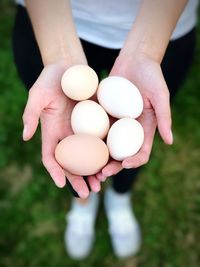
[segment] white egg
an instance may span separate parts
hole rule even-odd
[[[112,116],[118,118],[122,118],[126,117],[135,118],[139,117],[141,115],[143,108],[143,100],[141,95],[139,91],[135,85],[128,80],[122,77],[116,76],[110,76],[100,82],[97,92],[97,97],[99,102],[108,113]]]
[[[109,119],[107,114],[103,108],[97,103],[94,101],[90,100],[86,100],[80,102],[76,104],[72,112],[71,117],[71,125],[73,130],[75,134],[79,133],[90,134],[100,138],[103,139],[106,135],[109,129],[110,125]]]
[[[78,101],[87,99],[94,95],[97,89],[98,85],[98,77],[95,71],[90,67],[86,65],[73,65],[65,71],[62,77],[61,84],[62,89],[65,94],[70,98]]]
[[[142,145],[144,140],[144,132],[143,128],[140,123],[136,120],[131,118],[122,118],[124,119],[117,120],[111,127],[108,133],[107,140],[107,144],[111,157],[116,160],[121,161],[128,157],[135,155],[138,152]]]

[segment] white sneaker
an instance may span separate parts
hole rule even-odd
[[[65,233],[65,243],[67,251],[70,256],[75,259],[82,259],[88,256],[92,248],[93,243],[95,238],[95,234],[94,227],[98,208],[99,200],[99,195],[91,192],[87,203],[83,205],[74,200],[73,200],[72,204],[71,209],[66,216],[67,221],[67,225]]]
[[[114,252],[119,258],[123,258],[135,255],[139,251],[141,244],[141,233],[139,225],[134,215],[131,205],[131,197],[129,193],[124,194],[120,194],[114,191],[114,190],[110,188],[106,190],[104,200],[105,209],[108,220],[109,226],[109,233],[111,237],[111,240]]]

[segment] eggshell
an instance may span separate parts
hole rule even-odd
[[[109,119],[107,114],[103,108],[97,103],[95,101],[89,100],[85,100],[76,104],[72,112],[71,117],[71,125],[74,132],[75,133],[84,133],[93,135],[98,137],[102,139],[105,137],[109,129],[110,125]]]
[[[143,100],[141,95],[139,91],[135,85],[128,80],[122,77],[116,76],[110,76],[100,82],[97,92],[97,97],[99,102],[104,109],[112,116],[116,118],[123,118],[125,117],[136,118],[140,116],[142,112],[143,108]]]
[[[107,144],[111,157],[116,160],[121,161],[128,157],[132,156],[138,152],[142,145],[144,140],[144,132],[143,128],[140,123],[136,120],[131,118],[124,118],[115,122],[111,127],[108,133],[107,140]]]
[[[70,98],[77,101],[84,100],[89,98],[96,92],[98,84],[98,77],[96,73],[93,69],[86,65],[74,65],[67,69],[63,75],[62,78],[61,82],[61,86],[65,94]]]
[[[55,152],[55,157],[57,161],[63,168],[63,169],[67,170],[73,174],[78,175],[84,176],[96,174],[101,168],[105,166],[108,160],[109,156],[109,152],[107,147],[105,143],[99,138],[91,135],[85,134],[75,134],[77,135],[72,135],[65,138],[57,145]]]

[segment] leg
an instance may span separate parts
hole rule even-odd
[[[113,180],[113,184],[114,188],[120,183],[119,189],[117,192],[111,189],[106,189],[104,201],[106,213],[109,223],[109,230],[113,247],[115,254],[119,257],[125,257],[134,254],[139,250],[140,244],[140,231],[139,226],[135,217],[132,211],[131,203],[130,198],[130,194],[117,194],[120,193],[125,193],[129,190],[133,180],[133,171],[136,175],[136,171],[127,169],[120,172],[120,176],[117,175]],[[109,73],[119,52],[119,50],[108,49],[93,45],[87,42],[83,41],[82,43],[84,48],[89,65],[100,75],[102,70],[107,70]],[[121,181],[125,181],[122,183]]]
[[[20,77],[28,91],[41,73],[43,66],[40,54],[34,35],[29,17],[25,8],[19,5],[17,5],[17,12],[13,32],[12,40],[13,46],[13,51],[15,63]]]

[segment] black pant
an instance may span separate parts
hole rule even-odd
[[[43,66],[40,54],[34,35],[28,15],[25,8],[21,6],[18,6],[13,33],[13,48],[15,61],[19,75],[28,90],[36,80],[43,68]],[[169,43],[168,47],[161,65],[164,76],[169,89],[171,98],[175,95],[181,84],[185,78],[193,59],[195,44],[195,28],[183,37]],[[101,71],[104,70],[110,71],[119,52],[117,49],[109,49],[98,46],[85,41],[81,40],[89,65],[100,75]],[[138,169],[124,169],[112,178],[113,186],[116,191],[120,193],[124,193],[130,190],[135,179],[136,179]]]

